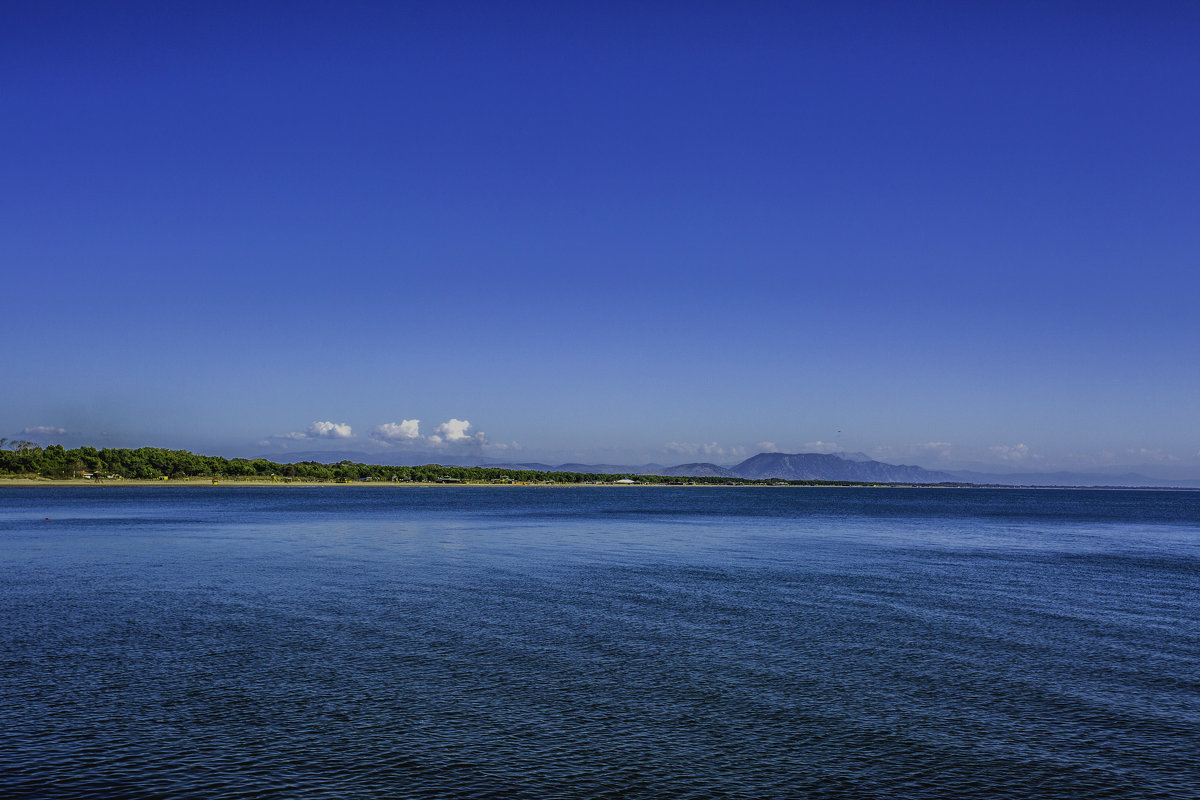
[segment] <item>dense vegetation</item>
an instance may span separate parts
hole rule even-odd
[[[325,464],[310,461],[291,464],[278,463],[264,459],[245,459],[198,455],[187,451],[145,447],[136,449],[83,447],[68,450],[59,445],[43,447],[26,441],[9,442],[0,438],[0,476],[54,479],[89,478],[96,481],[112,481],[124,479],[260,479],[286,481],[365,481],[436,482],[448,480],[455,482],[579,483],[608,482],[628,478],[637,482],[677,484],[767,484],[781,481],[735,479],[719,477],[678,477],[523,470],[478,467],[369,465],[347,461]],[[816,481],[790,481],[794,485],[821,483]]]

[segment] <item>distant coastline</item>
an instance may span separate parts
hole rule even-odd
[[[1053,486],[982,484],[862,483],[807,481],[801,482],[722,482],[706,483],[642,480],[628,484],[600,481],[565,483],[550,481],[512,482],[505,483],[464,481],[456,482],[322,481],[276,481],[260,478],[237,479],[214,482],[202,479],[153,480],[141,479],[123,479],[99,482],[80,478],[53,479],[0,477],[0,490],[23,488],[74,488],[102,490],[116,490],[138,488],[184,488],[202,490],[206,488],[281,489],[303,489],[371,487],[396,490],[461,488],[480,489],[503,487],[554,489],[600,488],[613,489],[700,488],[815,489],[878,489],[901,490],[911,489],[1045,491],[1200,492],[1197,488],[1161,486]]]
[[[1193,489],[1197,486],[1159,484],[1148,478],[1145,483],[1035,483],[1027,481],[964,480],[915,466],[886,464],[859,454],[800,454],[762,453],[728,469],[709,464],[686,464],[656,472],[605,465],[494,464],[485,466],[460,466],[432,463],[411,466],[362,463],[345,459],[330,464],[313,461],[282,463],[263,458],[250,459],[200,455],[184,450],[80,447],[68,450],[57,444],[45,447],[21,440],[0,451],[0,485],[67,485],[248,485],[259,486],[288,485],[582,485],[725,486],[970,487],[1140,489]]]
[[[336,481],[306,480],[274,481],[268,478],[252,478],[211,481],[207,479],[118,479],[97,481],[83,478],[36,478],[0,477],[0,487],[45,487],[116,488],[142,487],[175,488],[183,487],[204,488],[240,487],[251,488],[358,487],[425,488],[467,487],[476,488],[507,487],[535,487],[558,488],[595,487],[628,488],[648,487],[697,488],[729,487],[778,488],[985,488],[971,485],[951,486],[939,484],[881,484],[809,481],[784,482],[780,481],[727,481],[703,483],[670,479],[655,481],[646,476],[641,480],[626,484],[600,480],[574,482],[540,481],[510,481],[506,482],[486,481]]]
[[[728,476],[680,476],[525,469],[518,467],[467,467],[432,464],[417,466],[393,466],[342,461],[328,464],[315,462],[279,463],[264,459],[232,459],[194,454],[189,451],[154,448],[125,449],[80,447],[69,451],[56,444],[45,448],[22,441],[16,449],[0,450],[0,486],[76,485],[113,486],[286,486],[367,485],[420,486],[451,485],[489,486],[506,485],[610,485],[614,486],[779,485],[878,485],[883,482],[733,478]]]

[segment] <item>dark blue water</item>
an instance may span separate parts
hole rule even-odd
[[[0,490],[0,795],[7,797],[551,797],[1200,798],[1200,493],[766,488],[615,488],[334,487],[44,488]]]

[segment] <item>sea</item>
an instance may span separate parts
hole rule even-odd
[[[965,488],[232,486],[0,488],[0,798],[1200,798],[1200,492]]]

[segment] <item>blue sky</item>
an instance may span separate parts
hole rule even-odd
[[[1200,469],[1200,101],[1200,8],[1192,4],[953,4],[169,3],[63,4],[7,3],[0,38],[0,253],[5,277],[0,435],[73,444],[168,446],[236,456],[328,449],[470,452],[519,460],[734,462],[763,449],[861,451],[890,462],[1051,469],[1137,463]]]

